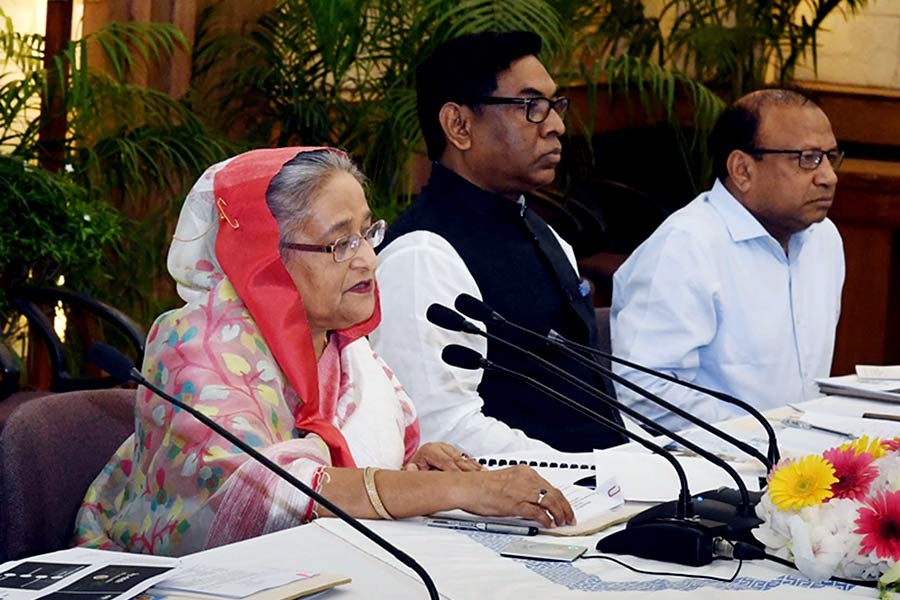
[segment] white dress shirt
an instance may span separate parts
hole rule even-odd
[[[636,250],[614,275],[611,335],[615,355],[673,375],[678,378],[733,395],[762,410],[818,396],[814,378],[829,376],[844,276],[844,258],[840,235],[832,222],[827,219],[791,236],[786,255],[784,249],[718,180],[712,188],[672,215]],[[618,365],[615,372],[710,423],[741,414],[741,409],[694,391]],[[619,397],[667,427],[683,428],[687,422],[618,385]]]
[[[483,374],[482,370],[465,370],[448,366],[441,359],[441,350],[448,344],[461,344],[486,355],[487,343],[483,337],[445,330],[429,323],[425,317],[428,307],[436,302],[452,308],[457,296],[462,292],[482,300],[478,286],[460,256],[444,238],[432,232],[416,231],[400,236],[379,253],[379,265],[376,274],[381,298],[382,322],[370,336],[371,344],[393,370],[413,400],[420,418],[421,442],[440,441],[450,443],[475,456],[530,450],[546,450],[551,447],[541,441],[528,437],[521,431],[482,413],[484,403],[477,390]],[[576,269],[573,249],[554,232],[567,257]]]

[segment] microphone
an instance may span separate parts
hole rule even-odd
[[[545,369],[555,374],[565,381],[581,389],[604,403],[621,411],[644,424],[647,428],[659,435],[666,435],[726,471],[733,480],[739,490],[741,501],[737,506],[728,505],[732,512],[726,519],[718,508],[711,518],[728,523],[730,535],[738,538],[749,537],[749,531],[761,522],[755,515],[751,505],[749,492],[737,472],[725,461],[682,436],[659,425],[633,408],[619,402],[604,392],[580,380],[569,373],[537,355],[500,337],[480,329],[450,309],[435,302],[427,309],[426,318],[435,325],[454,331],[464,331],[479,335],[520,352]],[[659,511],[668,510],[668,504],[665,509],[654,507],[655,513],[642,516],[638,514],[633,520],[659,517]]]
[[[491,322],[510,327],[537,339],[603,376],[623,385],[647,399],[720,438],[760,461],[768,472],[780,458],[775,432],[768,421],[755,407],[732,396],[684,381],[670,375],[617,357],[609,353],[574,342],[551,330],[550,334],[546,336],[507,320],[483,302],[467,294],[460,294],[456,299],[454,305],[459,312],[466,316],[486,323]],[[688,388],[693,389],[740,407],[756,419],[766,431],[768,439],[768,456],[764,456],[754,448],[745,442],[698,418],[687,411],[653,394],[592,360],[586,358],[574,349],[605,358]]]
[[[460,314],[447,307],[437,303],[432,303],[426,311],[426,319],[431,323],[449,331],[458,331],[477,335],[481,335],[481,330],[476,326],[465,318]]]
[[[193,407],[170,395],[144,378],[131,361],[116,349],[106,344],[97,342],[88,350],[87,360],[116,378],[133,382],[146,387],[168,402],[186,411],[221,436],[294,487],[326,508],[353,528],[375,543],[419,575],[428,591],[431,600],[440,600],[435,584],[425,569],[410,556],[364,525],[317,492],[211,419]]]
[[[667,460],[677,472],[681,489],[678,501],[677,518],[689,518],[694,516],[692,497],[688,490],[688,482],[686,474],[682,466],[671,452],[656,444],[629,431],[625,427],[565,396],[557,391],[529,376],[492,362],[473,349],[455,344],[444,346],[441,359],[448,365],[469,370],[492,369],[520,380],[591,419],[608,427],[636,442]]]
[[[487,322],[493,322],[503,326],[508,326],[532,337],[553,348],[604,377],[620,383],[644,397],[682,417],[727,442],[760,461],[768,473],[772,466],[771,457],[778,459],[778,451],[774,431],[766,419],[754,408],[739,400],[733,399],[758,419],[769,434],[769,457],[764,456],[755,448],[712,425],[701,420],[679,407],[640,387],[621,376],[572,350],[566,347],[558,340],[566,340],[554,332],[548,337],[507,320],[485,303],[467,294],[460,294],[455,301],[456,308],[465,315]],[[748,509],[759,501],[762,492],[751,493],[743,491],[738,484],[738,491],[724,488],[702,492],[698,497],[718,500],[737,506],[746,503]],[[634,518],[645,518],[655,515],[672,514],[672,503],[663,503],[642,513]],[[659,376],[682,383],[673,377],[657,372]],[[612,360],[623,361],[615,356]],[[605,353],[600,353],[606,356],[612,356]]]
[[[758,409],[750,404],[729,394],[690,382],[682,380],[672,375],[616,356],[598,349],[587,346],[566,338],[552,330],[548,333],[548,338],[566,347],[604,358],[657,377],[683,387],[704,393],[729,404],[737,406],[745,411],[759,423],[766,432],[768,441],[767,457],[772,465],[780,461],[780,453],[775,432],[770,423]]]
[[[466,293],[460,293],[455,300],[454,306],[458,312],[467,317],[474,320],[486,323],[492,321],[501,324],[507,323],[507,320],[485,303]]]
[[[544,384],[527,375],[495,363],[469,348],[453,344],[445,347],[442,352],[443,361],[452,366],[472,370],[481,368],[492,369],[518,379],[546,394],[555,400],[616,431],[666,459],[676,471],[680,484],[676,518],[661,516],[639,523],[629,521],[626,529],[601,539],[597,544],[597,549],[603,552],[634,555],[645,558],[694,566],[702,566],[723,555],[718,552],[724,541],[727,528],[725,523],[705,518],[694,518],[693,503],[684,469],[671,453],[660,446],[633,433],[617,423],[593,411]],[[726,505],[726,513],[733,512],[733,507]]]

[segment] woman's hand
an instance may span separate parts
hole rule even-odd
[[[428,470],[451,471],[482,471],[481,465],[476,461],[452,445],[444,443],[426,443],[417,450],[406,465],[403,466],[404,470]]]
[[[562,493],[537,474],[532,468],[524,465],[518,465],[510,468],[489,471],[462,478],[463,484],[461,508],[470,512],[486,516],[519,516],[539,522],[545,528],[576,524],[573,509]]]

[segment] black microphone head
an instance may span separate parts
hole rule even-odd
[[[463,369],[476,370],[484,367],[485,359],[478,352],[467,347],[455,344],[451,344],[444,347],[442,354],[442,359],[446,364]]]
[[[457,297],[454,303],[455,308],[465,316],[478,321],[485,322],[491,321],[502,322],[505,320],[488,305],[482,301],[477,299],[472,296],[465,293],[461,293]]]
[[[471,333],[482,333],[474,325],[457,312],[445,306],[438,303],[432,303],[426,311],[426,319],[433,324],[450,331],[461,331]]]
[[[128,358],[115,348],[105,343],[98,342],[92,345],[87,354],[87,360],[108,373],[116,379],[137,381],[132,373],[135,369],[133,361]]]

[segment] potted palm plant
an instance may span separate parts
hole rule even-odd
[[[35,373],[24,373],[27,385],[39,384],[41,368],[35,366],[29,330],[7,299],[7,291],[23,284],[53,286],[65,280],[66,286],[96,296],[137,317],[145,325],[158,309],[155,279],[161,271],[166,223],[151,216],[170,213],[174,196],[205,167],[230,152],[221,137],[211,132],[182,101],[130,81],[130,74],[187,45],[184,36],[174,27],[161,24],[110,24],[85,38],[69,42],[57,56],[44,58],[45,41],[42,35],[16,33],[10,20],[0,11],[0,168],[0,208],[8,225],[0,230],[0,335],[26,357],[25,364]],[[64,133],[52,142],[61,163],[46,165],[47,140],[39,136],[47,121],[64,117]],[[106,68],[95,69],[88,48],[95,47]],[[146,206],[156,199],[157,207],[151,212]],[[54,102],[46,101],[54,89]]]
[[[145,241],[167,233],[158,221],[148,220],[148,199],[172,197],[204,168],[229,153],[224,139],[210,131],[184,103],[148,87],[130,83],[130,75],[187,45],[180,30],[165,24],[112,23],[80,40],[71,41],[45,65],[43,35],[16,33],[10,19],[0,12],[0,124],[0,177],[6,190],[1,201],[6,220],[17,228],[5,228],[0,236],[2,289],[27,282],[52,283],[64,274],[70,286],[95,293],[140,316],[150,313],[147,289],[161,261],[159,244],[149,245]],[[65,169],[49,170],[41,166],[39,132],[47,119],[57,117],[40,108],[51,84],[56,81],[58,111],[65,116],[66,130],[59,142]],[[105,68],[99,70],[90,62],[90,47],[96,48]],[[172,202],[161,202],[164,211]]]

